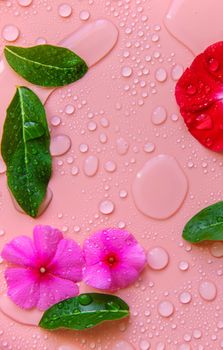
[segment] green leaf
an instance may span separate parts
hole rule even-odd
[[[5,46],[4,53],[9,64],[18,74],[31,83],[46,87],[57,87],[66,85],[78,80],[84,76],[88,69],[86,64],[83,59],[82,59],[73,52],[65,48],[49,45],[40,45],[28,48],[13,46]]]
[[[49,151],[50,137],[45,112],[43,105],[37,96],[29,89],[25,87],[18,87],[16,93],[7,110],[7,114],[4,126],[1,148],[2,156],[7,166],[7,173],[8,185],[17,202],[26,213],[33,217],[37,216],[39,207],[45,197],[48,183],[51,176],[51,157]]]
[[[221,201],[204,209],[197,214],[188,222],[184,228],[183,233],[183,238],[188,241],[194,243],[198,243],[198,242],[210,240],[211,241],[218,241],[223,240],[223,201]]]
[[[39,324],[40,327],[47,329],[69,328],[76,330],[82,330],[93,327],[107,320],[116,320],[129,316],[129,307],[123,300],[113,295],[94,293],[90,293],[88,294],[82,294],[76,297],[65,300],[53,306],[45,312]]]

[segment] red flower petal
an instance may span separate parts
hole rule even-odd
[[[177,102],[180,107],[181,113],[190,132],[201,144],[210,149],[218,152],[223,150],[223,42],[219,42],[207,48],[204,53],[197,56],[189,69],[188,67],[177,83],[175,93]]]

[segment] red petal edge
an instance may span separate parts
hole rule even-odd
[[[218,152],[223,151],[223,42],[219,42],[210,46],[202,53],[195,58],[190,67],[186,69],[184,73],[177,83],[175,91],[176,100],[180,108],[180,111],[191,134],[203,145],[209,149]]]

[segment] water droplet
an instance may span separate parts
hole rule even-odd
[[[127,142],[124,138],[120,138],[116,141],[116,145],[117,151],[120,155],[124,155],[128,152],[129,146]]]
[[[216,72],[217,71],[219,67],[219,63],[217,59],[213,58],[210,58],[208,62],[209,70],[213,72]]]
[[[181,344],[178,349],[179,350],[190,350],[191,348],[189,344]]]
[[[77,166],[73,166],[71,170],[71,174],[74,176],[76,176],[79,172],[79,168]]]
[[[214,242],[210,248],[210,251],[212,255],[213,256],[217,258],[223,257],[223,243],[221,242]]]
[[[144,145],[144,150],[146,153],[150,153],[154,151],[155,149],[155,145],[152,143],[148,143]]]
[[[91,131],[95,131],[97,128],[97,124],[93,121],[92,121],[88,123],[88,130]]]
[[[20,33],[18,28],[14,25],[5,25],[7,26],[3,27],[2,34],[3,39],[5,39],[7,41],[12,42],[16,40],[17,40],[17,37],[18,39]]]
[[[57,135],[51,138],[50,151],[52,156],[59,156],[64,154],[68,152],[71,146],[71,140],[68,136],[64,135]]]
[[[86,153],[87,152],[89,148],[87,144],[80,144],[79,147],[80,152],[82,153]]]
[[[30,4],[31,6],[32,0],[17,0],[19,5],[25,7],[29,6]]]
[[[174,308],[173,304],[169,301],[164,301],[160,302],[158,306],[158,310],[159,314],[163,317],[169,317],[173,314],[174,310]]]
[[[159,125],[165,122],[167,118],[167,113],[164,107],[160,106],[157,107],[153,110],[151,119],[152,119],[153,124],[158,125]]]
[[[58,12],[61,17],[65,18],[69,17],[72,13],[72,7],[68,4],[61,4],[58,9]]]
[[[189,267],[189,263],[185,261],[181,261],[178,266],[181,271],[187,271]]]
[[[90,13],[88,11],[84,10],[82,10],[79,15],[79,18],[83,21],[87,21],[90,17]]]
[[[156,350],[165,350],[165,344],[161,342],[159,342],[156,346]]]
[[[115,343],[111,350],[135,350],[135,348],[128,342],[124,340],[120,340],[116,343]]]
[[[211,301],[215,299],[217,294],[217,291],[216,286],[213,282],[209,281],[202,281],[199,287],[199,291],[200,295],[203,299],[207,301]]]
[[[158,68],[160,69],[156,70],[155,75],[156,80],[159,82],[165,82],[167,79],[167,73],[165,69],[163,68]]]
[[[172,68],[171,75],[172,79],[175,81],[179,80],[182,75],[184,71],[184,69],[182,65],[176,64],[178,65],[176,65]]]
[[[90,156],[88,157],[87,157],[84,163],[84,170],[83,168],[85,175],[86,175],[90,177],[94,176],[97,172],[99,164],[98,158],[95,156]]]
[[[38,45],[42,45],[47,43],[47,40],[46,39],[42,37],[38,37],[35,41],[36,44]]]
[[[190,84],[187,86],[186,92],[187,90],[187,94],[192,95],[194,95],[197,91],[196,87],[194,85]]]
[[[168,264],[169,260],[168,252],[167,254],[166,250],[160,247],[154,247],[149,250],[147,254],[147,262],[150,267],[155,270],[161,270],[165,268]]]
[[[182,304],[186,304],[190,303],[191,299],[192,298],[190,293],[188,292],[182,292],[179,297],[179,299]]]
[[[125,67],[123,67],[122,70],[122,76],[125,77],[130,77],[132,74],[132,68],[127,66]]]
[[[99,209],[102,214],[108,215],[112,213],[114,211],[115,207],[113,202],[109,200],[104,200],[106,201],[102,201],[99,206]]]
[[[68,104],[65,108],[65,113],[69,115],[73,114],[75,110],[75,108],[72,104]]]
[[[51,125],[54,126],[59,126],[61,123],[61,118],[58,116],[53,116],[51,119]]]
[[[119,194],[120,198],[124,199],[125,198],[127,197],[128,193],[126,190],[120,190]]]
[[[196,119],[197,124],[196,127],[197,130],[208,130],[212,129],[213,125],[213,122],[211,116],[210,116],[206,114],[203,113],[199,115]]]
[[[200,330],[196,329],[193,331],[193,337],[196,339],[200,339],[202,335],[202,332]]]
[[[188,185],[186,177],[175,159],[168,155],[160,155],[149,160],[137,174],[133,183],[132,190],[133,196],[136,206],[141,212],[150,217],[157,219],[165,219],[171,216],[179,209],[183,202],[187,192]]]
[[[149,350],[151,345],[150,344],[147,340],[141,340],[139,344],[139,346],[140,350]]]
[[[88,294],[83,294],[79,296],[78,299],[80,304],[86,306],[90,304],[93,300],[91,296]]]
[[[112,173],[113,172],[116,170],[116,163],[112,161],[107,161],[104,166],[105,170]]]

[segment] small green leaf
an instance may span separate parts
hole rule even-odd
[[[69,328],[76,330],[82,330],[93,327],[107,320],[116,320],[129,316],[129,307],[123,300],[113,295],[94,293],[90,293],[88,294],[82,294],[76,297],[65,300],[53,306],[45,312],[39,324],[40,327],[47,329]]]
[[[25,87],[18,87],[16,93],[7,110],[7,114],[4,126],[1,148],[2,156],[7,166],[7,176],[9,188],[20,207],[28,214],[33,217],[37,216],[39,207],[45,197],[48,183],[51,176],[51,157],[49,151],[50,137],[45,112],[43,105],[37,96],[29,89]]]
[[[13,46],[5,46],[4,53],[6,58],[10,66],[21,76],[28,81],[36,85],[47,87],[57,87],[66,85],[78,80],[84,76],[88,69],[86,64],[83,59],[82,59],[73,52],[65,48],[49,45],[40,45],[28,48]]]
[[[183,233],[183,238],[188,241],[193,243],[197,243],[203,241],[218,241],[223,240],[223,201],[221,201],[204,209],[197,214],[188,222],[184,228]]]

